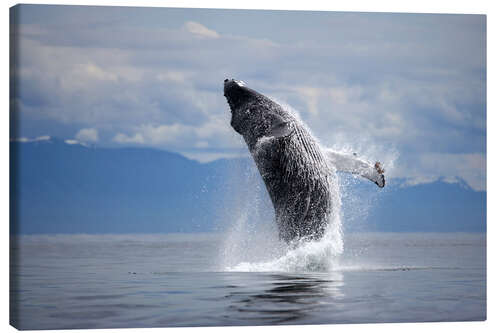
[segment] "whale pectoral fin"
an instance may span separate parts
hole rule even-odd
[[[269,135],[274,137],[276,138],[289,136],[291,132],[291,129],[288,123],[284,122],[282,123],[280,123],[274,126],[270,129]]]
[[[382,189],[385,185],[384,169],[382,169],[380,162],[376,162],[373,166],[367,162],[364,161],[358,158],[356,154],[351,155],[347,154],[339,153],[329,150],[328,149],[326,154],[329,162],[335,167],[337,171],[346,172],[359,175],[372,181],[378,185]]]
[[[275,116],[272,120],[270,129],[269,130],[267,134],[269,136],[275,137],[276,138],[285,137],[291,134],[292,128],[288,122],[287,122],[282,118],[278,116]]]

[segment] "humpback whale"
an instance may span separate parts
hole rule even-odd
[[[224,94],[230,107],[232,128],[242,136],[252,156],[266,187],[275,210],[275,216],[280,238],[288,243],[298,240],[316,240],[322,237],[328,224],[329,219],[333,211],[331,196],[339,194],[332,193],[332,183],[334,179],[335,171],[349,172],[367,178],[381,187],[385,187],[384,171],[378,161],[373,165],[360,159],[354,154],[345,154],[322,149],[309,130],[294,114],[269,98],[247,87],[242,81],[224,79]]]

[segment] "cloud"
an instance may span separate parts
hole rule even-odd
[[[461,179],[465,181],[471,188],[477,191],[486,191],[486,154],[481,154],[477,153],[471,154],[445,154],[427,153],[414,156],[409,161],[405,161],[398,169],[394,170],[393,177],[408,178],[407,185],[412,185],[432,182],[441,179],[450,182],[457,182]]]
[[[248,157],[247,152],[241,153],[214,152],[193,152],[190,151],[186,152],[180,152],[185,156],[190,159],[192,159],[202,163],[206,163],[214,161],[220,159],[226,159],[243,158]]]
[[[218,117],[212,117],[209,121],[199,126],[180,124],[182,123],[166,124],[143,124],[134,128],[130,134],[118,133],[112,140],[119,143],[132,143],[150,146],[161,146],[168,145],[177,149],[198,148],[234,148],[234,144],[230,140],[236,140],[236,136],[232,130],[227,126],[227,122],[222,118]]]
[[[190,32],[194,34],[202,37],[213,38],[218,38],[219,36],[217,32],[213,30],[211,30],[199,23],[197,22],[189,21],[184,24],[184,28],[186,29]]]
[[[139,133],[134,134],[136,135],[130,136],[126,136],[128,135],[121,133],[117,133],[113,139],[113,141],[122,144],[126,144],[133,143],[142,144],[145,142],[143,136]]]
[[[98,141],[99,139],[98,133],[97,129],[93,128],[84,128],[79,131],[75,136],[76,139],[83,142],[90,142],[94,143]]]
[[[69,145],[80,145],[88,148],[90,145],[88,143],[79,141],[77,140],[71,139],[67,139],[63,142]]]
[[[293,106],[318,139],[326,146],[349,146],[361,153],[369,152],[372,146],[381,147],[372,158],[392,160],[392,151],[398,151],[398,161],[392,172],[402,174],[410,167],[414,180],[450,174],[465,178],[478,189],[487,169],[480,162],[476,166],[464,156],[486,155],[486,28],[484,15],[437,15],[338,13],[178,10],[166,9],[144,10],[143,15],[132,15],[134,8],[84,9],[65,7],[52,9],[54,14],[41,21],[35,5],[20,16],[23,21],[14,33],[23,52],[19,53],[12,72],[19,88],[15,101],[22,117],[53,122],[53,136],[59,135],[65,127],[95,129],[101,145],[142,145],[177,151],[187,151],[194,148],[211,149],[244,149],[244,144],[229,126],[229,111],[222,93],[222,82],[226,77],[244,80],[253,88]],[[448,156],[457,163],[431,168],[431,160],[442,162],[442,156]],[[22,133],[23,137],[35,136],[39,133]],[[91,133],[82,134],[85,138],[93,138]]]
[[[35,142],[44,141],[48,141],[52,138],[49,136],[40,136],[32,139],[25,137],[15,138],[11,138],[10,141],[15,142]]]

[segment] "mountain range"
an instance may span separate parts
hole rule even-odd
[[[258,211],[254,218],[261,223],[274,223],[272,208],[264,186],[251,159],[221,159],[208,163],[200,163],[176,153],[148,148],[109,148],[91,147],[52,138],[33,142],[10,141],[10,234],[132,233],[207,232],[222,230],[243,214]],[[384,190],[367,181],[340,173],[344,228],[346,232],[380,231],[385,232],[486,232],[486,192],[474,191],[464,182],[451,183],[440,180],[430,183],[408,186],[406,179],[392,179],[387,174],[387,184]]]

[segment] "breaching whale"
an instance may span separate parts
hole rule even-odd
[[[265,184],[274,208],[280,238],[288,242],[305,239],[310,240],[322,238],[332,212],[332,183],[335,170],[360,175],[374,182],[380,187],[385,187],[385,179],[379,162],[372,165],[352,155],[323,150],[308,130],[296,116],[269,98],[247,87],[242,81],[224,79],[224,94],[231,109],[231,125],[244,139]]]

